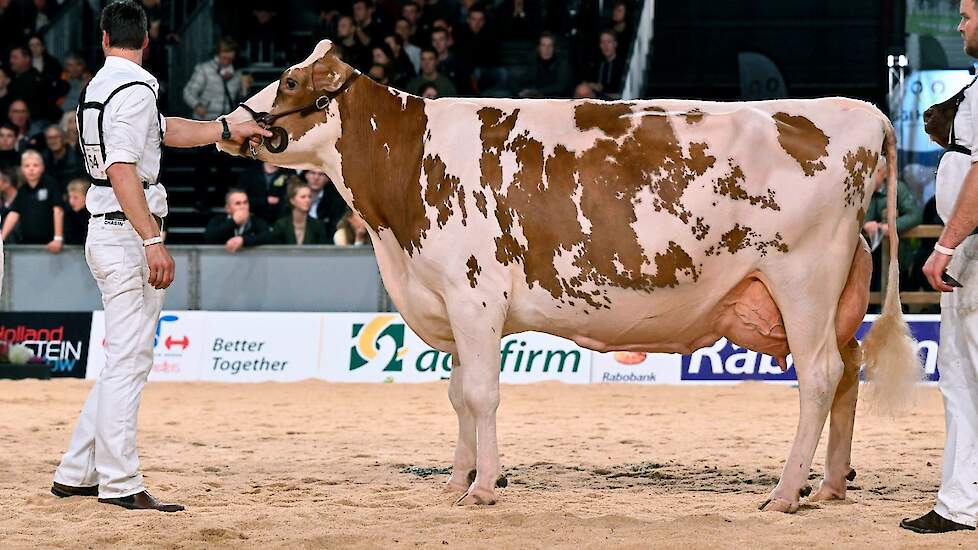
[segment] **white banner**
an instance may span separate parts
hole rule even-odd
[[[200,369],[200,380],[209,381],[234,382],[297,381],[316,377],[318,368],[317,359],[322,330],[323,314],[301,313],[264,313],[208,312],[205,332],[205,336]]]
[[[154,342],[154,365],[149,378],[150,381],[192,381],[200,379],[201,358],[204,348],[204,330],[205,320],[212,313],[197,311],[163,311],[157,324]],[[105,350],[104,346],[105,324],[103,311],[95,311],[93,314],[86,379],[96,379],[105,364]]]

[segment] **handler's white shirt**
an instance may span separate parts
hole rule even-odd
[[[955,152],[947,152],[942,156],[937,173],[936,190],[936,207],[939,215],[945,223],[949,220],[959,193],[965,178],[973,163],[978,162],[978,95],[978,81],[965,91],[965,97],[958,109],[954,122],[955,141],[971,151],[971,156]]]
[[[137,64],[118,56],[109,56],[102,67],[88,84],[85,101],[97,101],[104,102],[115,89],[128,82],[141,81],[150,85],[155,93],[140,85],[132,86],[117,93],[105,108],[103,119],[103,131],[106,155],[105,168],[119,162],[135,164],[140,179],[150,184],[145,193],[150,212],[163,218],[168,214],[167,195],[162,185],[155,185],[161,162],[161,127],[165,133],[165,119],[157,116],[156,95],[159,91],[159,84],[155,77]],[[122,210],[112,188],[92,185],[87,193],[86,206],[93,215]],[[97,143],[99,139],[98,130],[98,111],[90,109],[79,113],[84,117],[84,139],[86,143]]]

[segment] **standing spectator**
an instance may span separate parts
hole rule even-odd
[[[47,50],[42,37],[35,34],[28,39],[28,48],[31,54],[31,62],[33,67],[50,82],[57,82],[61,77],[63,69],[61,63],[51,55]]]
[[[525,88],[518,93],[522,97],[566,97],[572,84],[571,68],[567,61],[556,56],[556,47],[554,35],[548,32],[543,32],[539,38],[536,56]]]
[[[382,23],[376,13],[376,10],[372,0],[355,0],[352,4],[352,15],[357,27],[357,37],[362,46],[369,48],[376,44],[382,42],[385,31]]]
[[[0,220],[6,219],[10,210],[11,206],[17,195],[17,188],[16,181],[8,170],[0,170]]]
[[[309,186],[293,175],[290,179],[288,186],[289,213],[275,222],[272,231],[272,239],[274,243],[289,245],[307,245],[330,244],[323,223],[309,215],[312,201],[312,195]]]
[[[420,71],[420,60],[421,48],[413,42],[413,35],[411,22],[404,18],[396,20],[394,30],[395,34],[401,38],[402,48],[405,53],[412,64],[416,72]]]
[[[369,50],[361,44],[357,37],[357,28],[353,18],[347,15],[340,17],[337,23],[337,42],[342,48],[345,56],[343,56],[347,63],[362,71],[368,67],[369,54]]]
[[[498,68],[499,63],[498,42],[487,26],[487,17],[484,9],[476,5],[469,9],[465,24],[456,30],[453,35],[454,41],[454,48],[463,72],[470,75],[475,91],[486,95],[486,91],[499,86],[505,81],[502,70]]]
[[[84,245],[87,236],[90,214],[86,207],[86,195],[90,184],[85,178],[75,178],[67,186],[68,207],[65,211],[64,222],[64,244],[79,245]]]
[[[241,32],[239,41],[245,49],[245,55],[252,63],[270,63],[274,65],[283,65],[289,56],[288,47],[287,30],[276,8],[285,4],[268,0],[258,0],[251,14],[251,18],[241,27]]]
[[[8,120],[17,130],[17,139],[15,148],[18,152],[22,152],[30,148],[40,148],[40,139],[37,138],[47,124],[42,121],[33,121],[31,115],[28,105],[24,100],[16,99],[11,104],[8,110]]]
[[[50,125],[44,132],[45,140],[47,147],[43,154],[46,171],[62,190],[66,189],[68,182],[73,179],[81,176],[85,173],[80,154],[75,150],[67,147],[65,135],[58,125]]]
[[[46,0],[32,0],[31,5],[27,7],[27,19],[29,27],[31,33],[41,33],[46,30],[54,13],[54,7]]]
[[[49,92],[51,85],[43,75],[33,67],[30,50],[25,46],[16,46],[10,50],[9,59],[10,68],[14,76],[9,86],[9,90],[13,97],[22,99],[26,101],[31,112],[36,116],[42,118],[47,115],[54,105],[49,105]]]
[[[408,24],[402,28],[397,21],[395,24],[395,31],[403,37],[407,43],[420,47],[430,44],[429,30],[425,25],[422,15],[422,9],[418,2],[408,0],[402,7],[401,18]]]
[[[405,44],[400,35],[394,34],[389,34],[384,39],[384,43],[388,47],[392,57],[391,69],[393,74],[392,80],[398,88],[403,88],[409,80],[413,78],[417,72],[415,66],[407,54],[404,48]]]
[[[338,224],[333,239],[334,244],[342,246],[355,246],[370,245],[371,241],[367,230],[367,226],[363,219],[357,214],[351,210],[347,210]]]
[[[65,113],[70,113],[74,118],[74,112],[78,105],[78,101],[82,90],[92,78],[91,73],[87,70],[87,66],[83,57],[75,51],[67,55],[65,59],[64,70],[64,74],[60,77],[66,84],[66,90],[60,106]]]
[[[458,89],[468,92],[471,88],[459,66],[459,64],[454,53],[450,48],[450,35],[448,31],[442,28],[435,28],[431,34],[431,45],[437,55],[437,71],[452,81]]]
[[[539,0],[505,0],[497,10],[499,26],[503,33],[505,38],[512,40],[531,40],[542,25],[540,4]]]
[[[10,123],[4,123],[0,128],[0,170],[6,171],[18,167],[20,163],[20,154],[16,151],[18,129]]]
[[[633,33],[631,26],[631,22],[628,17],[628,3],[624,0],[617,0],[612,9],[611,21],[609,27],[615,32],[620,43],[626,45],[631,44]]]
[[[0,123],[7,122],[7,114],[11,103],[15,98],[11,92],[10,89],[11,80],[9,71],[0,64]]]
[[[274,223],[283,213],[287,184],[290,176],[294,175],[293,171],[279,167],[267,162],[252,165],[242,176],[240,182],[240,188],[245,191],[249,199],[249,203],[256,214],[270,223]]]
[[[592,72],[592,79],[589,83],[595,91],[607,97],[617,99],[620,95],[623,86],[624,68],[624,58],[618,55],[618,41],[616,33],[607,29],[600,34],[600,43],[601,59]]]
[[[452,96],[457,95],[456,89],[451,80],[438,72],[437,52],[432,49],[424,49],[421,55],[421,73],[409,82],[406,87],[406,91],[413,94],[421,95],[423,87],[427,84],[433,84],[437,89],[440,96]]]
[[[61,193],[51,179],[45,176],[43,159],[37,151],[29,150],[22,153],[21,166],[21,174],[22,180],[19,184],[17,195],[10,207],[10,212],[3,221],[2,240],[7,241],[10,234],[19,226],[23,244],[47,244],[47,250],[52,253],[59,253],[63,246],[64,205]]]
[[[269,243],[270,237],[268,224],[260,218],[251,214],[247,195],[242,189],[232,188],[227,192],[225,202],[225,214],[219,215],[210,221],[205,229],[205,242],[209,244],[223,244],[229,253],[235,253],[243,247],[256,246]]]
[[[248,94],[252,81],[250,75],[243,75],[234,66],[237,55],[237,44],[231,39],[226,37],[219,41],[216,55],[211,59],[200,63],[196,66],[190,79],[183,90],[184,101],[193,111],[193,118],[200,120],[213,120],[233,110]]]
[[[328,177],[324,172],[309,170],[303,174],[304,179],[311,189],[312,201],[310,207],[310,216],[319,220],[323,223],[328,232],[334,231],[339,220],[347,208],[345,202]]]
[[[73,111],[65,112],[60,120],[59,127],[64,133],[67,147],[80,153],[78,135],[77,120]]]

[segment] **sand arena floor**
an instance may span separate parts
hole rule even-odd
[[[554,548],[826,548],[832,545],[872,548],[976,548],[975,532],[925,537],[897,529],[900,518],[929,510],[937,489],[944,432],[941,399],[935,388],[922,390],[913,416],[891,421],[858,412],[853,463],[858,472],[845,503],[804,506],[797,515],[763,514],[755,509],[776,481],[798,418],[796,389],[772,385],[691,387],[536,384],[504,387],[499,419],[502,460],[510,482],[495,507],[475,508],[452,507],[455,497],[442,492],[454,446],[456,422],[447,397],[447,383],[419,385],[341,385],[313,382],[290,384],[149,384],[144,394],[139,442],[147,485],[155,495],[188,504],[187,513],[130,512],[83,498],[57,499],[48,493],[51,477],[90,384],[79,379],[46,382],[0,382],[0,546],[4,548]],[[821,472],[824,438],[816,458],[815,471]]]

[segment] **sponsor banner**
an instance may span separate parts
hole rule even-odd
[[[205,320],[212,314],[208,312],[192,311],[163,311],[157,324],[154,336],[154,365],[149,377],[149,381],[192,381],[200,379],[200,369],[204,347],[204,334]],[[96,379],[105,364],[105,320],[103,311],[95,311],[92,316],[91,338],[88,374],[87,378]]]
[[[925,370],[927,382],[937,382],[940,378],[937,366],[940,330],[940,315],[909,314],[904,316],[910,328],[911,335],[917,342],[917,351]],[[867,315],[864,320],[856,335],[857,339],[862,340],[878,315]]]
[[[344,382],[429,382],[448,378],[451,372],[452,355],[431,348],[409,329],[398,314],[329,314],[324,316],[324,336],[320,359],[323,369],[319,376],[329,381]],[[521,383],[556,380],[571,383],[589,383],[591,378],[591,361],[593,353],[567,340],[546,334],[529,332],[507,336],[501,342],[500,377],[501,383]]]
[[[914,33],[935,36],[949,36],[958,37],[957,27],[960,21],[958,0],[907,0],[906,24],[905,29],[908,34]]]
[[[620,352],[594,353],[592,368],[592,383],[676,384],[681,383],[681,362],[682,356],[678,354],[662,354],[638,352]]]
[[[199,379],[206,381],[234,382],[297,381],[316,377],[318,369],[317,361],[324,315],[311,313],[263,313],[207,312]]]
[[[88,365],[92,314],[73,312],[41,312],[35,313],[13,312],[0,313],[0,341],[12,344],[22,344],[31,350],[35,356],[41,357],[51,368],[52,377],[68,377],[85,378]]]

